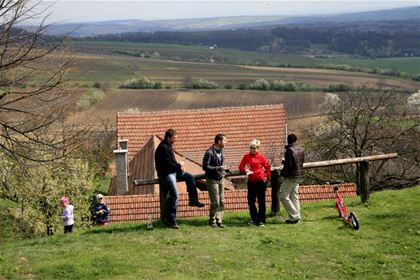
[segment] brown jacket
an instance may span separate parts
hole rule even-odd
[[[281,176],[286,177],[300,177],[304,175],[303,162],[304,164],[304,152],[303,148],[302,148],[296,144],[293,144],[285,146],[286,151],[285,154],[285,159],[283,162],[283,168],[281,171]]]

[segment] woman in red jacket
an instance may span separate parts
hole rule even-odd
[[[242,174],[248,174],[248,202],[251,219],[248,224],[251,225],[264,226],[266,222],[265,215],[266,211],[265,200],[265,194],[267,186],[267,181],[270,174],[270,166],[266,158],[259,152],[260,142],[259,140],[253,140],[250,144],[250,152],[244,155],[239,167]],[[258,213],[255,203],[257,197],[259,209]]]

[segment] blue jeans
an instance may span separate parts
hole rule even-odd
[[[189,202],[198,202],[198,195],[197,191],[195,178],[194,175],[191,174],[187,172],[183,172],[182,174],[177,174],[177,180],[181,181],[185,181],[187,188],[188,195],[189,199]]]
[[[176,210],[178,206],[178,193],[176,185],[176,173],[172,173],[162,177],[161,179],[163,182],[168,191],[168,196],[166,205],[165,209],[166,211],[165,215],[166,219],[169,224],[175,224],[176,222]]]
[[[166,211],[165,215],[168,223],[172,224],[176,224],[176,212],[178,205],[178,193],[176,183],[177,179],[181,181],[186,181],[187,189],[189,197],[189,201],[192,202],[198,201],[198,195],[197,193],[195,179],[193,175],[187,172],[183,172],[182,174],[172,173],[162,177],[161,179],[167,187],[169,196],[166,207]]]

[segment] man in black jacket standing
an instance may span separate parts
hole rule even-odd
[[[184,162],[178,163],[175,158],[173,147],[177,139],[177,135],[176,131],[172,129],[168,129],[165,133],[164,139],[158,146],[155,152],[155,165],[158,177],[168,189],[169,197],[165,215],[167,224],[172,228],[178,229],[179,227],[176,221],[176,212],[178,205],[178,193],[176,185],[177,178],[186,182],[189,199],[189,206],[204,207],[204,205],[198,201],[198,197],[194,175],[184,171]]]
[[[206,152],[203,159],[203,169],[206,175],[206,181],[210,199],[211,203],[210,206],[209,221],[209,225],[213,227],[218,227],[222,228],[226,227],[222,223],[224,211],[224,176],[228,168],[224,164],[224,149],[226,142],[226,137],[222,134],[217,134],[215,137],[214,143]]]
[[[295,134],[290,134],[287,138],[288,145],[285,148],[285,158],[283,162],[283,168],[281,171],[281,175],[284,179],[280,189],[280,193],[279,195],[280,199],[284,205],[286,210],[288,213],[288,218],[285,222],[289,224],[294,224],[299,222],[301,218],[300,209],[300,205],[298,193],[299,189],[299,184],[302,180],[304,173],[303,165],[304,161],[304,149],[297,145],[297,138]]]

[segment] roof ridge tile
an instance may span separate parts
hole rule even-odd
[[[117,118],[120,117],[140,116],[149,115],[176,113],[181,113],[208,112],[217,112],[217,111],[229,109],[243,111],[247,109],[256,108],[254,109],[273,108],[278,108],[283,110],[284,106],[281,102],[276,104],[251,105],[243,106],[232,106],[218,107],[206,108],[186,109],[172,110],[156,111],[134,112],[128,113],[130,112],[117,112]]]

